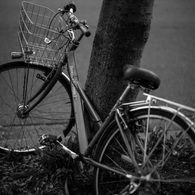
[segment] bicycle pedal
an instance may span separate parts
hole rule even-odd
[[[57,141],[60,142],[62,141],[62,138],[60,134],[59,136],[47,134],[43,134],[40,139],[39,141],[41,145],[46,145],[57,142]]]

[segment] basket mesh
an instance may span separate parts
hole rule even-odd
[[[24,54],[24,59],[30,63],[39,64],[47,66],[53,66],[61,60],[64,55],[64,47],[68,46],[69,40],[67,36],[60,34],[60,30],[65,28],[66,25],[64,20],[58,15],[54,17],[56,13],[46,7],[31,3],[27,2],[22,2],[22,6],[21,8],[19,26],[20,30],[18,36],[19,34],[19,39],[22,50]]]

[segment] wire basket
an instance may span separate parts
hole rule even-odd
[[[47,66],[53,66],[57,64],[61,61],[64,55],[64,50],[68,45],[71,39],[65,34],[60,33],[62,29],[65,29],[66,25],[65,19],[58,15],[50,9],[46,7],[24,1],[21,8],[19,26],[20,30],[18,34],[19,36],[19,40],[24,56],[24,60],[29,63],[32,63]]]

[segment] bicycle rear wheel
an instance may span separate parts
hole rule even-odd
[[[142,109],[135,111],[129,113],[129,119],[128,124],[129,128],[123,131],[127,138],[129,146],[132,150],[137,164],[135,165],[127,149],[116,122],[113,123],[105,132],[101,138],[95,153],[95,159],[100,162],[125,173],[135,176],[133,180],[109,171],[97,168],[94,173],[95,195],[128,194],[135,194],[140,195],[145,194],[149,195],[154,194],[168,195],[179,194],[194,194],[195,192],[195,140],[195,130],[179,116],[174,117],[174,113],[158,108],[152,108],[149,117],[148,114],[148,109]],[[145,131],[147,127],[148,124],[149,130],[147,137]],[[144,151],[146,151],[146,156],[144,155]]]
[[[62,75],[47,96],[27,115],[21,117],[21,110],[24,109],[24,103],[31,98],[42,85],[46,77],[51,70],[50,68],[38,65],[23,63],[25,62],[11,62],[0,66],[0,141],[0,151],[27,152],[33,152],[37,148],[39,144],[38,140],[42,134],[47,134],[58,135],[63,134],[63,130],[69,131],[74,123],[74,120],[72,106],[71,91],[68,78]],[[34,99],[29,105],[25,105],[26,108],[34,103],[38,99]]]

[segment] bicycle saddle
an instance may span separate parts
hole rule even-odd
[[[129,80],[132,84],[139,85],[145,88],[152,90],[154,90],[158,88],[160,84],[160,80],[158,76],[153,72],[149,70],[142,68],[136,67],[132,65],[128,65],[127,63],[124,68],[124,78],[125,80]]]

